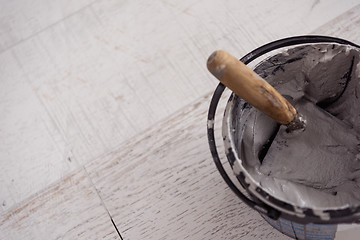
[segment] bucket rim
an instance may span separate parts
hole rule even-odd
[[[211,153],[216,166],[224,180],[236,195],[252,208],[274,219],[281,217],[291,220],[304,223],[332,224],[360,222],[360,204],[357,206],[345,206],[341,208],[312,209],[312,208],[298,206],[288,203],[269,194],[262,189],[254,181],[249,183],[249,179],[246,179],[246,174],[242,171],[240,166],[236,166],[237,163],[236,154],[232,148],[225,149],[226,155],[233,170],[238,180],[250,195],[251,199],[245,196],[235,185],[231,180],[224,169],[220,161],[215,142],[214,126],[216,109],[222,95],[226,87],[220,82],[213,95],[208,112],[208,122],[207,126],[208,134],[208,140]],[[240,59],[244,64],[248,64],[254,60],[267,53],[281,48],[304,44],[325,43],[329,44],[334,43],[351,46],[360,49],[360,46],[344,39],[334,37],[317,35],[305,35],[286,38],[274,41],[255,49]],[[254,191],[248,191],[250,184],[252,189]],[[231,95],[229,101],[230,101],[233,95]]]

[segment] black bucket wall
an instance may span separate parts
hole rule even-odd
[[[208,134],[210,149],[216,166],[226,182],[236,195],[248,205],[259,212],[272,226],[287,235],[296,239],[334,239],[337,224],[358,222],[360,218],[360,192],[354,179],[342,187],[331,178],[323,180],[325,182],[334,181],[333,185],[324,187],[320,181],[319,185],[314,184],[317,180],[312,180],[312,176],[316,175],[316,168],[323,165],[326,157],[318,159],[314,164],[313,171],[294,171],[288,170],[298,166],[286,166],[299,163],[302,156],[286,153],[289,159],[285,159],[281,164],[287,167],[276,169],[268,159],[272,154],[270,148],[281,148],[280,142],[273,142],[280,129],[278,124],[233,94],[229,100],[224,114],[222,130],[227,157],[232,168],[243,189],[238,189],[230,180],[220,162],[214,139],[214,119],[217,105],[225,87],[220,83],[213,96],[209,110],[208,119]],[[305,98],[353,127],[354,131],[359,131],[360,116],[347,117],[339,109],[344,107],[345,102],[358,101],[357,95],[354,91],[360,86],[360,66],[359,62],[360,52],[360,47],[352,43],[342,39],[320,36],[301,36],[276,41],[263,46],[246,55],[241,61],[253,68],[257,73],[275,87],[289,102],[294,103]],[[360,112],[360,103],[349,107],[354,112]],[[333,150],[334,154],[338,154],[339,149],[334,146]],[[349,98],[350,92],[354,92],[354,97]],[[250,198],[244,196],[243,191],[247,192]],[[286,179],[286,174],[291,175],[291,179]]]

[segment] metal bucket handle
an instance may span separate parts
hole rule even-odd
[[[281,212],[259,201],[254,201],[243,194],[232,181],[226,172],[220,160],[217,150],[215,139],[214,127],[216,110],[221,97],[226,87],[221,83],[219,83],[212,97],[208,113],[207,127],[208,141],[211,153],[216,166],[224,180],[233,192],[246,204],[250,207],[264,214],[273,219],[277,220],[280,216]],[[239,60],[245,64],[247,64],[251,62],[262,55],[279,48],[300,44],[319,43],[334,43],[345,44],[360,48],[359,46],[346,40],[332,37],[313,35],[306,35],[304,36],[299,36],[286,38],[269,43],[258,48],[249,53]]]

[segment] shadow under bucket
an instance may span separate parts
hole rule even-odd
[[[360,154],[356,155],[357,160],[348,168],[354,167],[357,171],[346,173],[347,169],[328,164],[326,157],[320,156],[312,162],[302,162],[304,157],[300,149],[297,155],[291,152],[277,151],[285,156],[281,162],[271,149],[284,149],[281,141],[274,137],[282,133],[277,123],[245,102],[234,94],[230,97],[225,110],[222,129],[227,158],[235,174],[243,189],[238,189],[230,179],[220,161],[215,144],[214,131],[214,120],[217,106],[225,87],[220,83],[213,96],[208,115],[208,137],[211,152],[218,170],[228,185],[243,202],[259,212],[274,228],[295,239],[334,239],[338,223],[357,223],[360,219],[360,171]],[[360,68],[360,47],[343,39],[321,36],[301,36],[284,39],[267,44],[248,54],[240,60],[251,67],[258,74],[271,84],[292,104],[306,99],[343,122],[359,136],[360,130]],[[342,155],[342,149],[337,146],[328,146],[327,151],[334,155]],[[348,106],[348,113],[341,110]],[[306,170],[301,170],[304,165]],[[249,197],[245,196],[244,190]],[[325,174],[320,173],[327,170]]]

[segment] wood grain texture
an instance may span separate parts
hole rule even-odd
[[[289,239],[272,229],[256,212],[245,205],[232,193],[221,178],[212,161],[207,142],[206,131],[206,117],[210,96],[207,95],[156,126],[150,129],[140,136],[125,144],[118,150],[87,165],[86,168],[124,239]],[[219,109],[219,120],[224,108]],[[218,136],[217,141],[221,144],[221,137]]]
[[[49,184],[58,180],[65,175],[79,166],[75,161],[71,161],[71,157],[68,153],[62,137],[56,126],[33,91],[11,51],[0,55],[0,113],[1,111],[0,123],[0,213],[12,207],[17,203],[41,190]]]
[[[1,0],[0,15],[0,53],[13,46],[27,39],[62,20],[70,15],[75,13],[88,5],[93,1],[87,0],[67,1],[61,0],[50,1],[38,0],[31,1],[21,0],[8,1],[6,0]]]
[[[83,169],[82,169],[71,174],[60,182],[45,189],[32,197],[18,207],[13,209],[7,213],[0,214],[0,239],[12,240],[23,239],[31,240],[46,239],[119,239],[120,238],[111,222],[110,218],[102,204]]]
[[[345,13],[339,16],[328,23],[327,23],[313,31],[313,33],[318,34],[325,34],[331,36],[343,38],[347,40],[351,41],[359,45],[360,43],[360,33],[358,30],[360,27],[360,4],[359,4]]]

